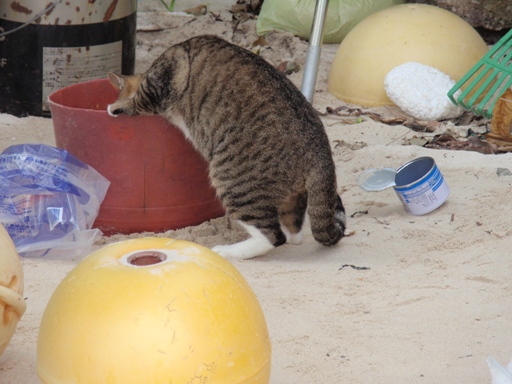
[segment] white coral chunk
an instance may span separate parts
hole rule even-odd
[[[463,108],[452,103],[447,94],[450,89],[454,86],[455,82],[448,75],[437,69],[430,66],[415,62],[407,62],[392,69],[386,76],[384,80],[384,87],[389,98],[402,110],[416,119],[428,121],[433,120],[443,120],[458,117],[464,112]]]

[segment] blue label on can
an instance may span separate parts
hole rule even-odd
[[[428,213],[442,205],[449,195],[449,189],[438,167],[434,165],[430,171],[423,177],[419,180],[408,185],[394,188],[398,196],[402,202],[406,210],[411,214],[420,215]]]

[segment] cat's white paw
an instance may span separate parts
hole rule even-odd
[[[355,234],[355,230],[353,230],[346,228],[344,232],[344,236],[347,237],[351,236]]]
[[[247,259],[263,255],[267,253],[274,248],[274,247],[266,237],[255,227],[239,222],[247,231],[252,236],[249,238],[241,242],[230,245],[219,245],[212,248],[213,251],[224,257],[229,258]]]
[[[281,225],[281,229],[284,234],[285,234],[287,243],[297,245],[301,244],[303,240],[303,236],[302,231],[299,232],[295,234],[291,234],[290,232],[285,226]]]
[[[250,259],[251,258],[263,255],[267,253],[275,247],[265,238],[266,242],[259,241],[253,238],[249,239],[236,244],[228,245],[219,245],[212,248],[213,251],[226,258]]]
[[[289,244],[297,245],[299,245],[301,244],[303,240],[303,236],[302,231],[301,232],[294,234],[290,234],[290,237],[286,239]]]
[[[232,258],[234,257],[243,258],[238,255],[233,253],[233,246],[231,245],[220,245],[213,247],[211,250],[226,258]]]

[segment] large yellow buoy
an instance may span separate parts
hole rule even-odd
[[[97,251],[82,261],[66,276],[53,293],[42,317],[37,346],[37,373],[44,384],[79,383],[102,384],[180,383],[265,384],[269,382],[271,359],[271,347],[266,322],[257,298],[241,274],[227,261],[212,251],[194,243],[166,238],[143,238],[114,243]]]
[[[2,224],[0,224],[0,355],[4,352],[12,337],[16,329],[19,320],[26,310],[26,304],[23,297],[24,281],[22,266],[15,247],[9,235]]]
[[[350,31],[339,47],[331,67],[328,83],[328,90],[337,97],[345,101],[369,107],[394,104],[387,96],[384,86],[384,78],[394,67],[407,62],[416,62],[436,68],[457,82],[479,60],[488,52],[487,45],[474,28],[458,16],[451,12],[438,7],[422,4],[404,4],[390,7],[366,18]]]

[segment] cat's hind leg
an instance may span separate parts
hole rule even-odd
[[[296,233],[291,233],[286,226],[282,225],[281,224],[281,229],[284,234],[285,234],[286,238],[286,243],[295,245],[299,245],[303,242],[303,237],[302,230]]]
[[[287,242],[288,243],[297,245],[302,243],[303,238],[302,231],[307,205],[307,192],[306,191],[299,193],[295,193],[289,196],[279,209],[279,220],[281,224],[281,229],[286,236]]]
[[[252,225],[247,224],[241,221],[238,221],[240,225],[244,227],[251,237],[236,244],[228,245],[221,245],[213,247],[212,250],[224,257],[230,258],[247,259],[266,254],[275,247],[265,235],[259,229]]]

